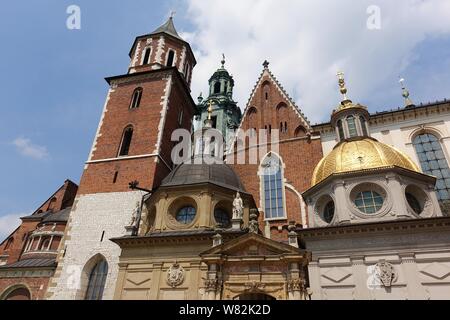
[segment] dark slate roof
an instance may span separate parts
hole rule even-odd
[[[0,269],[21,268],[29,268],[50,267],[56,267],[56,260],[54,259],[28,259],[24,260],[21,260],[11,264],[7,265],[0,266]]]
[[[184,41],[179,35],[176,30],[173,22],[173,18],[171,17],[170,17],[165,24],[164,24],[151,33],[151,35],[161,33],[165,33],[170,35],[174,37],[183,41]]]
[[[208,164],[204,163],[200,164],[193,164],[184,163],[175,168],[162,182],[161,187],[191,185],[209,183],[214,184],[225,188],[243,192],[245,192],[245,189],[236,173],[234,171],[228,164]]]
[[[68,221],[71,209],[71,207],[69,207],[55,213],[49,215],[44,218],[42,222],[44,223],[55,222],[66,222]]]
[[[40,220],[46,217],[52,213],[51,211],[48,211],[44,212],[38,213],[23,217],[20,218],[22,219],[38,219]]]

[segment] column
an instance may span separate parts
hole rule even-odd
[[[392,216],[396,216],[402,218],[407,218],[409,217],[405,203],[405,201],[399,201],[397,200],[405,198],[405,196],[401,185],[396,175],[394,174],[388,174],[386,177],[388,182],[388,186],[391,191],[392,197],[395,199],[392,199],[393,205],[391,213]]]
[[[51,247],[54,237],[54,235],[52,235],[49,242],[48,246],[46,250],[49,251]]]
[[[349,211],[346,204],[347,202],[346,196],[347,197],[345,189],[345,185],[344,181],[338,181],[334,186],[334,192],[336,200],[336,208],[335,212],[336,212],[338,216],[337,217],[340,225],[341,224],[349,224],[351,221],[349,213]]]

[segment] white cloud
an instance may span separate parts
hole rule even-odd
[[[190,19],[195,31],[183,35],[195,48],[198,64],[194,71],[192,94],[196,97],[200,91],[207,92],[207,80],[215,69],[219,67],[222,51],[227,55],[227,69],[236,77],[235,97],[241,108],[245,107],[251,91],[262,69],[261,63],[267,58],[271,63],[270,68],[285,88],[296,100],[305,113],[313,122],[327,120],[331,110],[340,102],[337,86],[336,74],[341,68],[346,74],[350,98],[362,103],[373,94],[374,88],[383,88],[395,97],[395,102],[401,101],[397,80],[399,75],[417,58],[413,49],[427,37],[450,35],[450,0],[419,0],[372,0],[368,1],[340,0],[304,1],[294,0],[248,0],[242,1],[204,0],[186,0]],[[381,10],[381,30],[368,30],[367,25],[368,15],[367,8],[371,5],[378,5]],[[372,110],[381,106],[368,106]]]
[[[30,214],[7,214],[9,215],[0,216],[0,242],[1,242],[15,230],[21,223],[20,217],[26,216]]]
[[[48,157],[48,152],[45,146],[34,145],[30,139],[22,138],[18,138],[13,141],[13,143],[17,149],[22,155],[36,159],[43,159]]]

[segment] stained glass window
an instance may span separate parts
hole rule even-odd
[[[284,201],[283,178],[282,174],[281,161],[276,155],[272,154],[264,160],[262,167],[262,174],[264,201],[264,206],[265,218],[268,219],[285,218],[284,207]]]
[[[355,199],[355,204],[358,209],[362,212],[368,214],[374,214],[376,213],[382,208],[384,201],[383,197],[381,195],[374,191],[366,191],[358,193]]]
[[[191,223],[194,219],[196,214],[196,210],[194,207],[188,206],[189,207],[184,207],[177,212],[176,219],[177,221],[183,224],[187,224]]]
[[[437,137],[431,134],[427,133],[418,136],[414,139],[413,144],[420,162],[422,170],[425,174],[434,175],[437,179],[435,188],[437,193],[438,200],[450,200],[450,170],[441,145]]]
[[[86,293],[85,300],[100,300],[102,299],[108,271],[108,266],[107,261],[103,259],[97,263],[92,270],[89,277],[88,287]]]

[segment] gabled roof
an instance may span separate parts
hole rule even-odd
[[[248,109],[252,107],[251,102],[255,95],[258,88],[262,85],[265,74],[266,74],[288,103],[291,108],[295,111],[301,121],[303,125],[308,131],[312,131],[312,126],[307,118],[286,91],[277,79],[270,70],[266,64],[265,64],[264,68],[257,81],[252,91],[245,108],[243,112],[243,116],[239,125],[238,130],[241,129],[247,115]],[[236,137],[233,143],[233,145],[236,141]]]
[[[274,253],[274,255],[292,254],[295,255],[303,254],[304,250],[299,249],[287,244],[270,239],[258,234],[252,233],[247,233],[247,234],[207,250],[201,253],[200,256],[212,255],[225,254],[238,250],[245,246],[246,244],[255,243],[255,242],[262,245]]]

